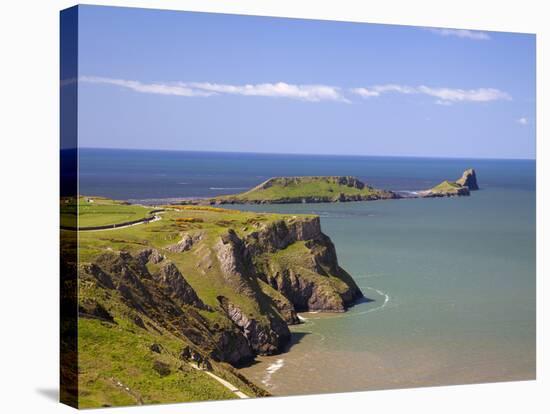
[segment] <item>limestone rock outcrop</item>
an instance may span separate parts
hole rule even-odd
[[[465,170],[462,176],[455,182],[458,184],[464,187],[466,187],[471,191],[479,190],[479,187],[477,181],[476,173],[474,169],[470,167],[470,169]]]

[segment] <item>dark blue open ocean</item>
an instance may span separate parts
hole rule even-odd
[[[231,208],[291,213],[315,213],[321,216],[322,229],[335,242],[340,264],[350,272],[371,302],[358,304],[345,314],[328,316],[304,313],[305,323],[292,328],[300,339],[287,354],[260,358],[260,362],[244,370],[245,374],[275,394],[292,394],[530,379],[535,377],[535,310],[535,162],[530,160],[449,159],[341,156],[285,155],[82,149],[80,153],[80,193],[151,203],[167,199],[210,196],[243,191],[273,176],[322,175],[353,175],[376,187],[394,190],[420,190],[429,188],[445,179],[457,179],[466,168],[475,167],[481,189],[468,197],[433,199],[415,199],[349,203],[235,206]]]
[[[167,151],[92,149],[80,149],[79,156],[80,194],[106,196],[111,198],[139,200],[196,197],[203,197],[240,192],[274,176],[326,175],[350,175],[355,176],[376,187],[394,190],[416,190],[427,189],[445,179],[457,179],[464,169],[471,166],[476,168],[482,179],[484,188],[495,187],[535,190],[535,163],[531,160],[483,160],[352,156],[300,155]]]

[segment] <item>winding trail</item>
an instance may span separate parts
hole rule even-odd
[[[116,230],[135,226],[143,224],[152,223],[160,220],[163,218],[159,215],[154,215],[152,219],[148,218],[145,218],[138,222],[134,223],[110,228],[100,229],[81,229],[78,231],[103,231]]]
[[[143,224],[152,223],[160,220],[163,218],[159,215],[163,212],[160,212],[152,217],[147,217],[135,222],[123,225],[119,225],[113,224],[114,225],[100,226],[106,228],[82,228],[78,229],[72,228],[65,228],[61,227],[62,230],[69,231],[90,232],[94,232],[116,230],[126,228]]]
[[[202,371],[217,381],[237,396],[242,399],[246,399],[251,398],[245,394],[232,384],[229,382],[216,375],[209,371],[201,369],[195,364],[190,363],[190,364],[193,368],[197,370]]]

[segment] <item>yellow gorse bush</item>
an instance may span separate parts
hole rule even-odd
[[[188,217],[184,217],[186,218],[176,218],[175,220],[177,224],[184,223],[195,223],[204,222],[204,220],[200,218]]]
[[[184,205],[171,205],[167,206],[163,206],[163,207],[178,210],[188,210],[201,211],[218,212],[222,213],[223,212],[227,212],[238,213],[238,211],[232,210],[216,207],[206,206]]]

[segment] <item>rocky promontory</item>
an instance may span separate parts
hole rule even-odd
[[[283,352],[290,339],[289,325],[299,323],[297,311],[343,312],[363,295],[349,274],[339,265],[333,243],[322,231],[319,217],[311,215],[302,216],[249,213],[204,206],[176,206],[165,210],[162,220],[140,227],[132,227],[129,235],[136,234],[138,239],[125,240],[115,236],[107,249],[99,247],[104,243],[100,233],[88,233],[81,243],[83,251],[91,252],[89,258],[80,266],[81,304],[81,317],[100,319],[111,324],[124,319],[134,325],[135,329],[174,335],[185,345],[200,353],[205,360],[224,362],[237,366],[248,363],[257,355],[270,355]]]
[[[470,168],[470,169],[465,170],[461,177],[457,180],[453,182],[447,180],[428,190],[422,191],[418,193],[420,197],[425,197],[429,198],[438,197],[463,196],[469,196],[471,191],[479,190],[476,174],[474,169]]]
[[[455,182],[458,184],[462,186],[466,187],[471,191],[479,190],[476,174],[475,170],[472,168],[465,170],[462,176]]]

